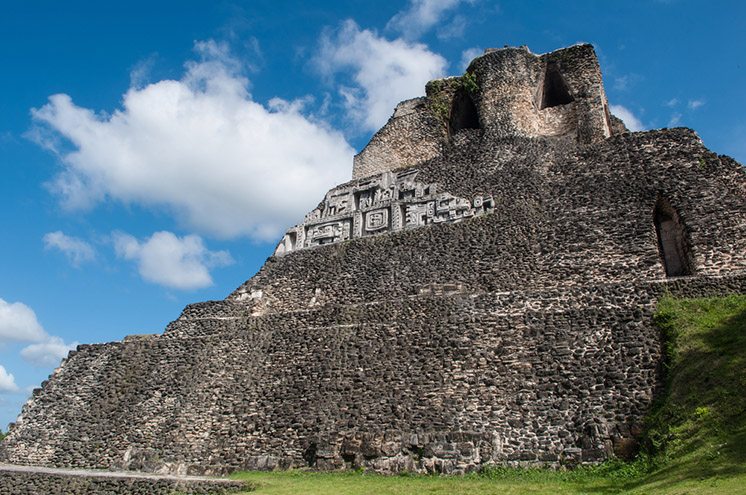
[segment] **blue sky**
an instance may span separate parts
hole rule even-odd
[[[135,333],[159,333],[190,302],[223,298],[257,271],[287,227],[301,220],[331,186],[350,177],[352,156],[389,117],[397,101],[421,95],[428,78],[463,73],[465,61],[489,47],[526,44],[535,54],[580,42],[593,42],[599,56],[612,109],[634,130],[686,125],[695,129],[711,149],[746,162],[746,61],[746,8],[741,1],[568,1],[414,0],[388,3],[353,1],[336,2],[250,1],[11,2],[3,0],[0,21],[0,170],[0,226],[0,427],[13,420],[28,396],[75,343],[108,342]]]

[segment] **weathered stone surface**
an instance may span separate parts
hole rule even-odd
[[[432,111],[426,98],[417,98],[400,103],[396,108],[387,125],[375,134],[368,145],[354,158],[353,177],[358,178],[370,176],[408,166],[416,165],[441,154],[442,148],[447,141],[447,129],[443,123]]]
[[[128,473],[84,471],[38,468],[0,464],[0,495],[102,495],[220,495],[238,492],[246,492],[254,489],[249,483],[217,479],[146,475]]]
[[[491,212],[494,208],[493,197],[477,193],[469,198],[456,197],[448,193],[438,192],[436,184],[426,184],[416,181],[417,170],[411,169],[397,173],[385,172],[379,175],[341,185],[328,192],[325,199],[320,206],[307,215],[303,223],[292,228],[286,233],[275,250],[275,255],[283,255],[296,250],[346,241],[352,239],[412,229],[440,223],[455,223]]]
[[[739,163],[708,151],[693,131],[681,128],[628,134],[619,120],[607,116],[598,66],[590,46],[582,45],[539,57],[522,48],[492,51],[475,60],[468,69],[479,86],[470,106],[449,117],[439,152],[411,168],[387,163],[331,190],[316,210],[287,236],[259,273],[223,300],[190,305],[160,336],[139,337],[108,344],[80,346],[31,398],[0,448],[0,460],[50,466],[101,467],[180,473],[222,473],[240,469],[369,467],[378,471],[467,472],[487,464],[571,466],[629,453],[660,384],[661,340],[650,318],[663,293],[695,296],[746,292],[746,174]],[[471,77],[428,86],[428,102],[443,93],[456,102],[470,86]],[[440,198],[449,200],[442,217],[427,209]],[[416,139],[404,126],[390,139]],[[370,146],[383,154],[388,145],[374,138]],[[430,111],[414,106],[402,119]]]
[[[446,154],[460,132],[480,128],[497,137],[556,137],[584,143],[597,142],[626,129],[622,123],[610,115],[597,59],[591,45],[581,44],[542,55],[532,54],[526,47],[486,50],[484,54],[471,62],[465,76],[431,81],[427,87],[427,96],[401,102],[388,122],[354,159],[353,178],[357,179],[423,163]]]

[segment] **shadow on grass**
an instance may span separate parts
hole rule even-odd
[[[651,485],[661,489],[670,488],[678,483],[746,475],[746,296],[728,296],[730,297],[681,300],[667,299],[661,301],[658,321],[669,328],[662,328],[673,342],[667,379],[667,389],[665,399],[657,411],[653,413],[649,427],[647,448],[660,467],[641,479],[625,483],[623,488],[629,490]]]

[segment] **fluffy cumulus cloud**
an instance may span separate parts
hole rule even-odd
[[[0,298],[0,343],[5,342],[39,342],[44,340],[47,336],[45,331],[38,321],[35,312],[28,306],[20,302],[10,303]]]
[[[66,343],[60,338],[55,336],[50,336],[43,341],[30,345],[21,350],[21,357],[38,367],[53,367],[58,365],[62,359],[66,357],[70,351],[77,347],[78,342]]]
[[[213,284],[209,268],[230,265],[233,261],[228,251],[209,251],[199,236],[193,235],[178,237],[170,232],[155,232],[150,238],[140,241],[126,233],[115,233],[113,237],[116,253],[120,258],[133,261],[137,264],[139,273],[144,280],[170,288],[184,290],[202,288]]]
[[[410,0],[408,8],[396,14],[387,24],[387,28],[398,32],[408,39],[416,39],[441,21],[449,11],[456,9],[461,3],[474,3],[474,0]],[[462,16],[455,16],[444,32],[453,32],[456,24],[456,36],[463,32],[465,21]]]
[[[8,372],[1,364],[0,367],[0,393],[6,393],[10,392],[11,393],[19,391],[19,387],[16,385],[14,376]]]
[[[322,74],[331,78],[338,74],[350,74],[350,85],[340,85],[339,91],[350,117],[365,130],[377,130],[392,115],[395,105],[401,101],[424,94],[424,86],[428,80],[443,76],[448,65],[443,57],[431,51],[423,44],[409,42],[402,39],[388,40],[367,29],[361,29],[353,20],[346,20],[335,32],[329,31],[322,35],[319,52],[314,60],[315,66]]]
[[[184,75],[178,80],[164,80],[140,87],[132,86],[123,97],[122,107],[107,115],[77,106],[66,94],[52,95],[46,105],[31,112],[37,125],[34,135],[39,143],[56,151],[61,157],[63,170],[50,185],[68,209],[86,209],[106,199],[164,209],[173,214],[184,225],[199,232],[227,238],[246,235],[259,240],[276,239],[285,228],[298,222],[318,201],[331,184],[342,182],[349,177],[353,150],[341,134],[323,123],[304,115],[302,102],[287,102],[276,99],[266,106],[253,100],[239,65],[222,45],[212,42],[196,43],[199,59],[186,64]],[[58,145],[60,141],[73,147],[66,149]]]
[[[645,127],[643,124],[630,110],[625,107],[621,105],[610,105],[610,111],[616,116],[621,119],[629,130],[633,132],[645,130]]]
[[[46,249],[54,249],[58,250],[64,254],[72,265],[77,267],[86,262],[91,261],[95,258],[95,250],[90,244],[78,238],[67,235],[60,231],[57,231],[48,233],[42,238]]]
[[[68,352],[76,347],[78,343],[67,344],[60,338],[48,334],[39,322],[34,311],[26,305],[19,302],[9,303],[0,298],[0,343],[15,342],[31,342],[31,344],[22,349],[21,356],[27,361],[34,365],[41,367],[53,366],[59,363],[62,358],[66,356]],[[3,374],[6,370],[2,369],[0,376],[0,391],[2,388]],[[6,373],[5,380],[13,381],[13,376]]]

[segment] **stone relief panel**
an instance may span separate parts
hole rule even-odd
[[[279,255],[296,249],[297,237],[297,233],[293,231],[290,231],[285,234],[275,250],[275,254]]]
[[[308,247],[339,242],[350,239],[350,229],[351,223],[349,219],[313,225],[307,227],[305,242],[305,247]]]
[[[325,206],[324,215],[325,217],[338,215],[339,214],[344,214],[352,211],[349,194],[343,193],[341,194],[331,195],[328,199]]]
[[[389,228],[389,209],[372,210],[365,214],[365,233],[376,233],[382,230]]]
[[[428,223],[428,218],[431,219],[434,217],[435,207],[435,202],[432,201],[427,203],[412,203],[403,205],[405,222],[405,228],[411,228],[423,226]]]
[[[464,198],[437,191],[437,186],[416,181],[417,169],[397,172],[385,172],[381,175],[346,184],[328,192],[321,206],[306,215],[303,223],[288,230],[276,248],[275,255],[282,255],[295,250],[344,241],[365,236],[377,235],[446,222],[456,222],[494,211],[494,201],[491,196],[477,195],[471,198]]]

